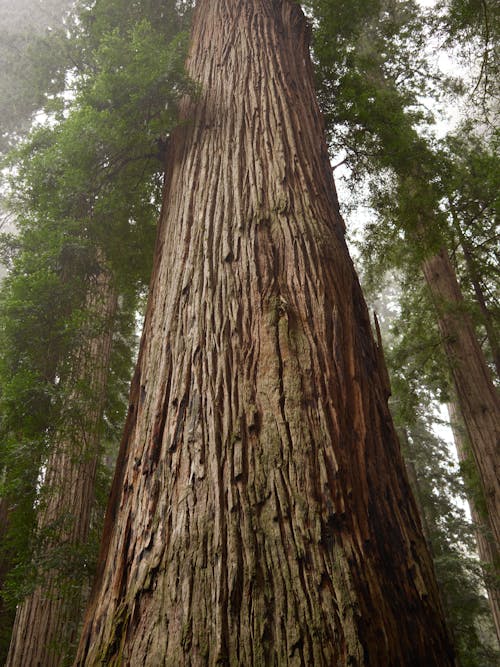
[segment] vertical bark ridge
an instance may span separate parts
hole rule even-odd
[[[117,307],[117,296],[108,270],[102,268],[87,296],[87,307],[93,318],[92,331],[75,354],[72,363],[70,383],[72,387],[67,400],[68,418],[55,435],[55,443],[46,464],[37,527],[40,555],[45,563],[35,590],[18,606],[7,663],[7,667],[55,667],[66,663],[74,648],[81,616],[83,582],[78,585],[65,579],[64,568],[69,566],[61,560],[72,555],[61,550],[84,546],[87,541],[91,522],[97,466],[99,457],[99,429],[104,403],[108,375],[112,336],[112,321]]]
[[[183,109],[190,120],[174,133],[155,266],[136,379],[145,400],[133,393],[134,416],[126,435],[107,525],[102,568],[86,618],[77,665],[272,665],[426,665],[453,665],[430,561],[408,485],[390,415],[368,316],[345,244],[321,121],[314,95],[308,49],[308,28],[298,5],[287,0],[199,1],[194,21],[188,71],[201,86],[200,98]],[[149,456],[157,423],[162,422],[160,448],[152,466]]]

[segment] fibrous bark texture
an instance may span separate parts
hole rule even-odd
[[[41,496],[37,530],[38,583],[32,594],[18,607],[6,667],[57,667],[67,662],[76,641],[82,612],[83,581],[75,581],[71,563],[77,549],[85,546],[88,537],[94,500],[96,473],[99,458],[100,426],[105,400],[112,340],[112,325],[118,299],[108,270],[103,269],[90,287],[87,302],[90,328],[74,355],[64,415],[64,424],[55,433],[49,457],[44,468],[45,474]]]
[[[438,316],[438,323],[445,351],[450,367],[459,407],[482,484],[493,534],[498,548],[500,548],[500,398],[492,381],[491,376],[475,334],[471,318],[467,312],[454,269],[446,250],[442,248],[439,253],[425,260],[423,267],[424,275],[432,296]]]
[[[306,24],[298,4],[287,0],[200,0],[194,18],[188,72],[200,85],[200,97],[183,107],[188,120],[172,137],[154,273],[138,365],[132,387],[129,414],[108,511],[102,548],[102,566],[87,614],[77,660],[78,665],[384,665],[453,665],[428,551],[408,486],[388,407],[379,354],[371,335],[369,319],[345,244],[321,121],[313,90]]]
[[[472,520],[474,524],[478,555],[486,571],[485,584],[498,642],[500,647],[500,594],[499,577],[500,557],[491,534],[491,527],[487,518],[482,517],[473,498],[469,496],[468,501]],[[460,462],[464,463],[468,461],[470,448],[467,444],[459,409],[454,403],[448,403],[448,410],[455,444]]]

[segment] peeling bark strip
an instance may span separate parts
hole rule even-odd
[[[308,48],[308,29],[298,4],[285,0],[200,0],[194,21],[188,71],[201,85],[201,97],[183,108],[188,121],[174,134],[154,272],[131,408],[103,540],[102,567],[86,617],[77,665],[308,665],[447,666],[453,663],[429,556],[405,474],[386,399],[379,354],[372,339],[369,318],[344,241],[320,115],[314,94]]]
[[[89,289],[87,308],[93,317],[91,326],[96,326],[74,354],[71,382],[73,387],[67,401],[70,414],[64,430],[57,432],[50,456],[46,464],[46,473],[38,519],[38,537],[43,549],[41,556],[50,563],[39,575],[42,579],[31,595],[26,598],[17,610],[6,667],[57,667],[68,662],[74,653],[82,611],[83,582],[67,581],[62,571],[67,564],[61,561],[65,550],[84,546],[87,542],[95,496],[95,480],[100,451],[99,428],[105,401],[113,332],[112,323],[116,312],[117,296],[109,271],[103,269]]]
[[[471,319],[467,312],[454,269],[446,250],[442,249],[438,254],[426,260],[423,266],[424,275],[432,296],[438,317],[438,323],[445,351],[450,367],[460,410],[483,487],[487,509],[497,548],[500,549],[500,400],[476,337]]]

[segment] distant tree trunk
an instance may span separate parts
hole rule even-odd
[[[433,298],[438,317],[438,322],[446,354],[450,367],[463,420],[482,483],[490,521],[497,546],[500,546],[500,400],[476,337],[471,319],[466,309],[456,275],[446,250],[442,249],[439,253],[425,260],[423,267],[425,277]]]
[[[482,314],[485,329],[497,376],[500,380],[500,344],[498,338],[494,320],[487,305],[483,288],[481,284],[481,279],[468,241],[458,223],[455,226],[458,231],[461,246],[464,256],[466,264],[468,276],[471,282],[474,292],[476,301]]]
[[[174,133],[169,146],[169,167],[153,277],[138,365],[131,390],[130,409],[106,519],[99,574],[86,616],[77,665],[256,665],[398,665],[454,665],[429,556],[389,412],[379,356],[371,334],[369,318],[346,247],[313,82],[308,50],[308,29],[298,3],[286,0],[200,0],[194,18],[188,72],[202,86],[198,99],[183,106],[187,121]]]
[[[18,607],[6,667],[56,667],[66,663],[76,640],[81,619],[83,580],[75,580],[72,564],[76,550],[85,546],[88,537],[94,500],[96,472],[100,453],[100,423],[105,400],[112,340],[112,323],[116,311],[117,299],[109,271],[103,268],[88,291],[87,308],[91,316],[88,334],[75,354],[69,381],[71,388],[61,426],[56,433],[55,440],[46,464],[37,526],[39,578],[35,591]]]
[[[13,612],[6,603],[3,591],[6,577],[10,568],[10,554],[8,549],[5,544],[5,538],[7,534],[9,522],[9,504],[6,498],[0,498],[0,544],[1,548],[0,553],[0,664],[4,664],[14,617]]]
[[[424,535],[430,550],[432,551],[431,531],[430,530],[421,495],[417,472],[414,462],[411,459],[411,453],[408,435],[405,429],[398,429],[398,434],[405,454],[404,461],[410,484],[415,498],[421,521]]]
[[[481,516],[472,497],[468,499],[472,520],[474,524],[479,558],[484,565],[486,570],[485,584],[487,592],[498,641],[500,646],[500,592],[498,582],[498,569],[500,565],[499,554],[491,535],[491,528],[487,519]],[[461,426],[460,412],[453,402],[449,402],[448,408],[453,435],[459,459],[462,462],[468,461],[469,449],[466,444]]]

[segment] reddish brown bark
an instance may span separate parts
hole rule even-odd
[[[63,559],[87,543],[93,506],[100,437],[99,430],[106,393],[112,338],[112,323],[116,308],[117,299],[109,271],[103,269],[90,289],[87,306],[90,317],[90,329],[81,346],[74,356],[70,384],[72,388],[67,399],[67,409],[63,426],[57,433],[46,466],[38,519],[39,582],[31,595],[18,607],[6,667],[56,667],[67,663],[68,657],[72,655],[82,612],[83,581],[75,581],[73,572],[63,573],[70,565]]]
[[[77,660],[77,665],[384,665],[453,665],[429,555],[407,481],[388,407],[379,354],[372,339],[369,318],[344,240],[307,50],[308,32],[299,4],[285,0],[200,0],[195,14],[188,70],[201,87],[200,97],[182,108],[188,120],[170,141],[169,168],[153,278],[138,366],[132,387],[130,410],[107,515],[99,575],[87,614]]]
[[[499,575],[500,559],[499,554],[491,534],[491,528],[487,519],[481,516],[472,497],[468,499],[472,520],[474,524],[478,555],[486,570],[485,585],[498,641],[500,646],[500,606]],[[454,403],[449,403],[448,408],[454,440],[460,462],[467,462],[469,455],[469,448],[466,442],[459,411]]]
[[[476,337],[471,319],[466,309],[456,275],[446,250],[442,249],[438,254],[426,260],[423,265],[424,275],[432,296],[436,309],[439,327],[446,355],[448,359],[460,410],[483,487],[488,513],[497,547],[500,543],[500,400]]]

